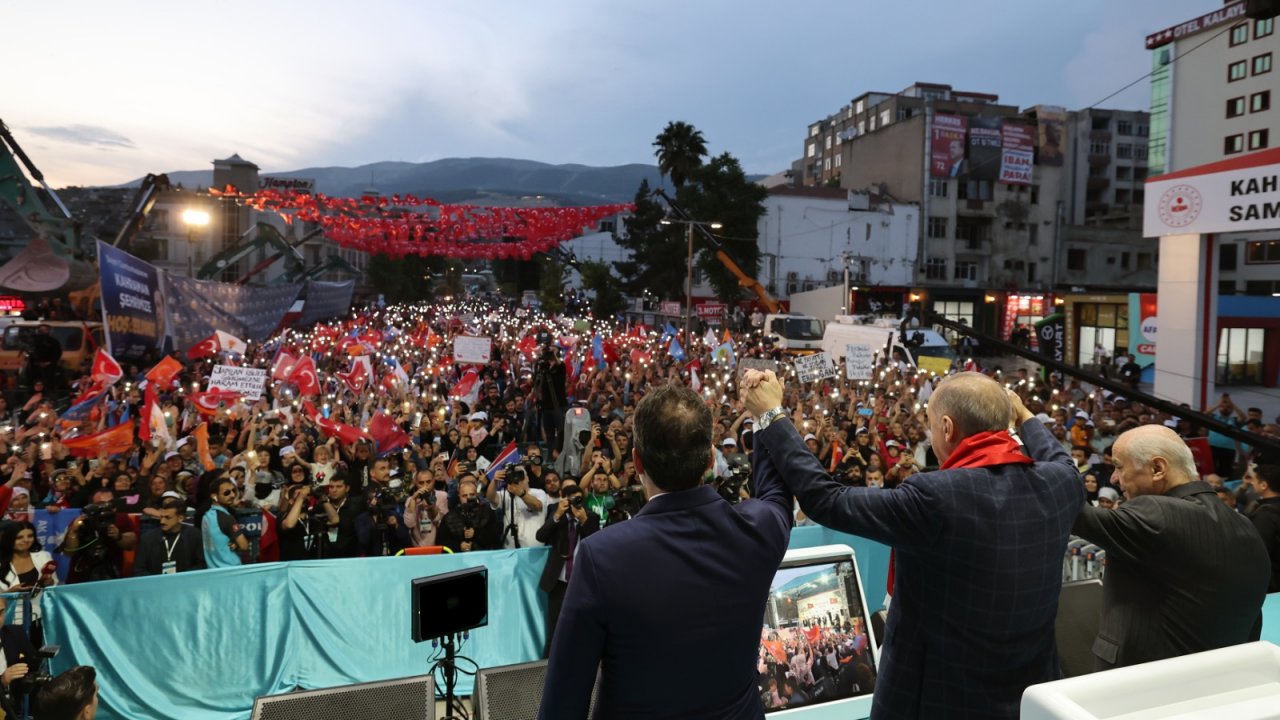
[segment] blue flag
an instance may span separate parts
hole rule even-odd
[[[608,364],[605,362],[603,346],[601,337],[597,334],[593,337],[592,346],[592,353],[597,366],[603,367]]]
[[[685,354],[679,342],[678,338],[672,337],[671,342],[668,348],[668,354],[672,357],[679,361],[684,361],[685,357]]]
[[[713,352],[713,361],[717,364],[725,364],[731,367],[736,366],[736,356],[732,342],[725,342],[717,347]]]

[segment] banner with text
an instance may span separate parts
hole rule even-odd
[[[172,335],[175,351],[182,352],[212,335],[217,330],[222,330],[247,341],[260,342],[268,338],[279,326],[303,287],[302,283],[268,287],[243,286],[227,283],[194,279],[165,274],[165,295],[169,303],[169,330]]]
[[[1280,226],[1280,148],[1271,148],[1193,169],[1147,180],[1143,232],[1144,237],[1157,237],[1170,235],[1224,233],[1274,229]]]
[[[799,381],[803,383],[814,382],[829,378],[838,377],[838,368],[827,353],[824,351],[796,358],[794,365]]]
[[[1002,158],[999,182],[1007,184],[1024,185],[1032,185],[1033,177],[1034,145],[1033,131],[1029,126],[1006,122],[1002,126]]]
[[[1067,110],[1062,107],[1041,105],[1036,108],[1038,131],[1038,163],[1043,166],[1060,167],[1064,164]]]
[[[457,336],[454,343],[454,362],[461,363],[486,364],[490,362],[492,347],[492,340],[486,337]]]
[[[870,345],[862,344],[847,344],[845,350],[846,374],[848,380],[868,380],[872,379],[874,368],[874,351]]]
[[[108,351],[117,358],[139,357],[148,351],[160,348],[165,335],[166,306],[161,272],[152,265],[99,240],[98,249],[102,317]]]
[[[718,320],[722,318],[727,310],[727,306],[723,303],[719,302],[702,302],[695,305],[695,312],[698,317],[705,320]]]
[[[968,119],[962,116],[943,114],[933,115],[930,143],[930,156],[931,176],[936,177],[958,177],[964,169],[966,132],[968,127]]]
[[[1060,362],[1065,362],[1065,314],[1057,312],[1035,323],[1035,330],[1039,345],[1038,349],[1040,354]]]
[[[208,390],[221,390],[237,392],[249,399],[258,399],[262,396],[267,379],[268,369],[220,365],[213,366],[209,379]]]
[[[295,324],[300,327],[306,327],[318,322],[343,316],[350,311],[355,284],[354,280],[340,282],[308,281],[305,288],[305,302],[301,316]]]
[[[984,180],[995,180],[1000,173],[1002,139],[1000,118],[975,117],[970,119],[967,176],[973,179]]]
[[[1135,357],[1135,362],[1145,368],[1155,363],[1158,323],[1158,302],[1156,293],[1129,293],[1129,324],[1130,350]]]

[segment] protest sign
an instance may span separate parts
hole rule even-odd
[[[258,399],[262,396],[267,379],[268,370],[264,368],[256,368],[221,365],[215,365],[209,378],[208,390],[219,390],[236,392],[247,398]]]
[[[838,369],[828,354],[824,351],[805,356],[796,358],[794,364],[799,381],[803,383],[814,382],[824,379],[838,376]]]
[[[848,344],[845,349],[846,375],[849,380],[868,380],[872,379],[874,363],[873,351],[870,345],[862,344]]]
[[[490,362],[492,347],[492,340],[487,337],[457,336],[454,342],[454,358],[456,362],[463,363],[486,364]]]

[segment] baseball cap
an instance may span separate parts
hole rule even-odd
[[[175,458],[180,457],[178,453],[172,451],[165,454],[164,459],[166,461]]]
[[[1166,420],[1162,423],[1166,427],[1176,429],[1178,424],[1176,420]]]
[[[736,446],[737,444],[735,438],[725,438],[722,442],[722,446]]]
[[[483,411],[478,411],[471,414],[468,419],[471,421],[487,421],[488,417],[487,413]]]
[[[288,445],[281,448],[278,455],[282,458],[289,454],[297,454],[294,445]]]
[[[180,448],[184,446],[190,442],[190,437],[183,437],[177,441],[175,447]]]
[[[162,494],[161,498],[173,498],[183,500],[187,499],[175,491],[170,490]]]
[[[804,436],[804,441],[807,441],[812,440],[817,441],[817,437],[812,433],[809,433]]]
[[[902,444],[895,440],[891,439],[885,443],[886,447],[891,448],[901,448]]]

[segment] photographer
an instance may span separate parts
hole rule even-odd
[[[329,529],[339,526],[339,516],[322,487],[318,488],[313,498],[312,487],[304,483],[292,483],[285,488],[284,497],[285,516],[282,520],[278,533],[280,548],[280,560],[289,561],[323,557],[322,545]]]
[[[230,478],[220,477],[207,484],[206,511],[198,515],[206,565],[210,568],[235,567],[243,564],[242,555],[250,550],[250,544],[233,513],[240,492]]]
[[[374,490],[368,494],[367,511],[358,517],[356,523],[357,538],[364,555],[374,557],[393,556],[411,544],[409,533],[402,517],[403,511],[395,491],[388,488],[379,488],[375,486]]]
[[[609,478],[611,474],[607,468],[609,462],[597,453],[596,458],[591,467],[581,479],[581,484],[589,489],[584,501],[587,511],[597,516],[602,526],[607,525],[609,521],[610,511],[615,507],[615,499],[610,491],[611,485]]]
[[[535,547],[542,544],[536,536],[543,523],[544,509],[548,499],[544,491],[530,487],[530,479],[522,466],[504,468],[495,473],[494,481],[488,484],[486,495],[491,505],[496,509],[501,520],[503,547],[510,548]],[[499,485],[506,485],[502,490]]]
[[[468,474],[460,478],[458,486],[459,505],[442,519],[437,542],[455,552],[498,549],[500,545],[500,529],[497,517],[491,507],[479,497],[478,484],[474,475]]]
[[[160,531],[152,531],[143,535],[139,541],[133,569],[134,576],[169,574],[205,568],[205,562],[200,531],[184,522],[187,503],[176,497],[166,497],[161,504],[159,517]]]
[[[544,656],[548,654],[572,571],[572,560],[577,548],[577,543],[601,528],[598,516],[587,512],[581,488],[571,480],[566,480],[561,489],[562,499],[548,509],[543,523],[536,533],[538,542],[552,546],[538,586],[548,594],[546,645],[544,649]]]
[[[364,504],[358,496],[359,477],[340,472],[327,484],[328,498],[338,517],[338,524],[328,528],[323,551],[325,557],[343,558],[359,556],[361,548],[356,528],[361,516],[367,512]]]
[[[413,493],[405,501],[403,519],[408,530],[412,546],[425,547],[436,545],[440,521],[448,513],[447,494],[436,489],[435,474],[431,469],[422,469],[415,474]]]
[[[71,522],[59,551],[72,557],[67,583],[73,583],[118,578],[122,575],[124,551],[133,549],[137,542],[137,536],[127,515],[115,511],[113,490],[103,488],[94,492],[91,498],[92,502],[82,509],[82,514]]]
[[[566,385],[567,377],[565,366],[556,352],[546,345],[536,366],[533,380],[532,399],[537,403],[539,423],[546,446],[552,448],[560,447],[563,432],[565,411],[567,407]]]
[[[529,487],[544,490],[544,473],[550,470],[544,470],[542,450],[537,444],[529,443],[526,447],[523,456],[523,467],[529,481]]]

